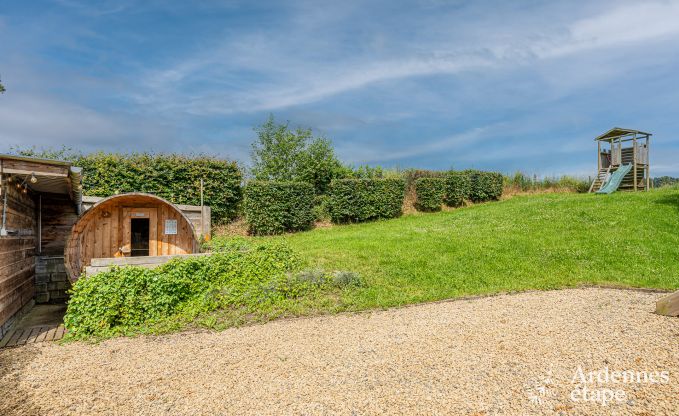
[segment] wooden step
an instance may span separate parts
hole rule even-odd
[[[670,316],[679,316],[679,291],[678,291],[666,296],[657,301],[656,306],[656,313],[661,315]]]

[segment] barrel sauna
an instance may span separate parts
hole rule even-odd
[[[96,258],[106,258],[148,256],[163,256],[198,253],[199,249],[199,239],[191,222],[178,207],[164,199],[154,195],[142,193],[128,193],[113,196],[103,199],[84,212],[72,228],[65,250],[65,265],[71,281],[76,281],[86,267]]]

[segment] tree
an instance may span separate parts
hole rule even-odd
[[[315,188],[316,194],[325,194],[329,189],[330,182],[334,179],[349,176],[350,170],[342,165],[336,156],[331,141],[326,138],[320,137],[315,139],[307,145],[306,149],[300,155],[300,159],[298,167],[299,171],[298,175],[301,180],[312,184]]]
[[[0,93],[4,93],[6,90],[2,83],[0,81]]]
[[[314,187],[317,194],[323,194],[327,192],[330,181],[336,178],[346,176],[347,170],[336,157],[330,140],[322,137],[314,137],[311,129],[298,128],[294,131],[290,129],[288,124],[277,124],[273,116],[269,116],[268,120],[261,126],[255,129],[258,136],[252,147],[252,176],[258,180],[287,181],[301,181],[311,183]]]
[[[251,155],[253,164],[252,169],[253,176],[258,180],[291,181],[297,179],[298,167],[300,160],[300,154],[304,151],[307,142],[312,136],[310,129],[298,129],[294,131],[290,130],[288,124],[276,124],[272,114],[263,125],[255,129],[258,136],[257,140],[253,143]]]

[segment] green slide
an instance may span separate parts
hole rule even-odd
[[[604,184],[600,190],[596,191],[597,194],[610,194],[616,191],[620,185],[624,177],[629,173],[632,168],[632,164],[627,164],[619,167],[616,171],[612,173],[608,181]]]

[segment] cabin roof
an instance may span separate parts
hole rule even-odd
[[[646,137],[652,136],[650,135],[652,134],[637,130],[614,127],[605,133],[595,138],[595,141],[608,141],[612,139],[620,138],[628,136],[632,136],[636,134],[637,136]]]
[[[21,156],[0,154],[0,172],[4,182],[6,175],[18,180],[30,190],[37,193],[68,194],[77,207],[81,207],[82,199],[82,168],[72,166],[71,162],[44,159]],[[35,182],[31,181],[31,177],[35,177]]]

